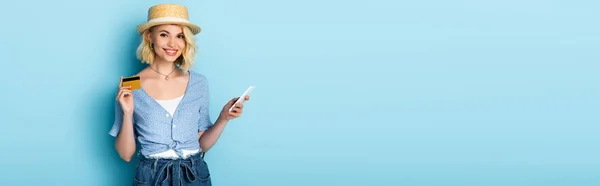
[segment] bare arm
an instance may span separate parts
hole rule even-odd
[[[241,103],[236,104],[232,111],[229,113],[229,108],[240,98],[234,98],[227,103],[226,103],[221,112],[215,124],[205,131],[199,132],[199,136],[200,136],[199,140],[200,146],[203,152],[207,152],[217,141],[221,135],[225,127],[230,120],[240,117],[242,115],[243,107],[243,103],[251,98],[248,96],[246,96],[244,101]]]
[[[117,96],[119,107],[116,107],[116,109],[121,110],[122,118],[122,122],[121,127],[115,141],[115,147],[120,157],[126,162],[130,162],[133,155],[136,149],[136,145],[134,135],[133,122],[134,102],[133,98],[132,93],[129,86],[124,87],[120,86]],[[123,79],[121,76],[121,82]]]
[[[228,122],[229,121],[223,118],[219,118],[212,127],[211,127],[205,131],[198,132],[200,137],[199,140],[200,146],[203,151],[203,152],[207,152],[217,141],[221,135],[224,129]]]
[[[116,138],[115,143],[115,147],[119,155],[124,161],[129,162],[134,154],[136,149],[136,145],[134,137],[132,118],[133,113],[128,113],[124,114],[122,126],[119,133]]]

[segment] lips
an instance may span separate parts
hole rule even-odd
[[[175,56],[176,55],[178,50],[172,49],[163,49],[167,55],[171,56]]]

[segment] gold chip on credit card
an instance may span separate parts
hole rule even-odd
[[[129,77],[123,78],[122,82],[122,86],[131,86],[130,89],[132,90],[136,90],[141,88],[140,79],[140,77],[138,76],[133,76]]]

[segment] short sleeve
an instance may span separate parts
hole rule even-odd
[[[110,135],[114,137],[116,137],[118,134],[121,128],[123,120],[123,115],[124,115],[119,102],[115,100],[114,105],[114,121],[111,129],[109,132]]]
[[[123,121],[124,114],[119,102],[117,99],[114,103],[114,119],[112,127],[109,132],[109,135],[116,137],[120,131]],[[134,129],[134,138],[137,138],[137,136]]]
[[[208,129],[215,124],[211,122],[209,114],[209,89],[208,82],[206,78],[202,76],[203,78],[201,79],[199,92],[201,95],[201,100],[202,98],[200,109],[199,107],[199,111],[198,130],[199,132],[204,131]]]

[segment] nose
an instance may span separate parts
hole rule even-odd
[[[173,48],[175,45],[175,38],[173,37],[171,37],[168,42],[167,45],[171,48]]]

